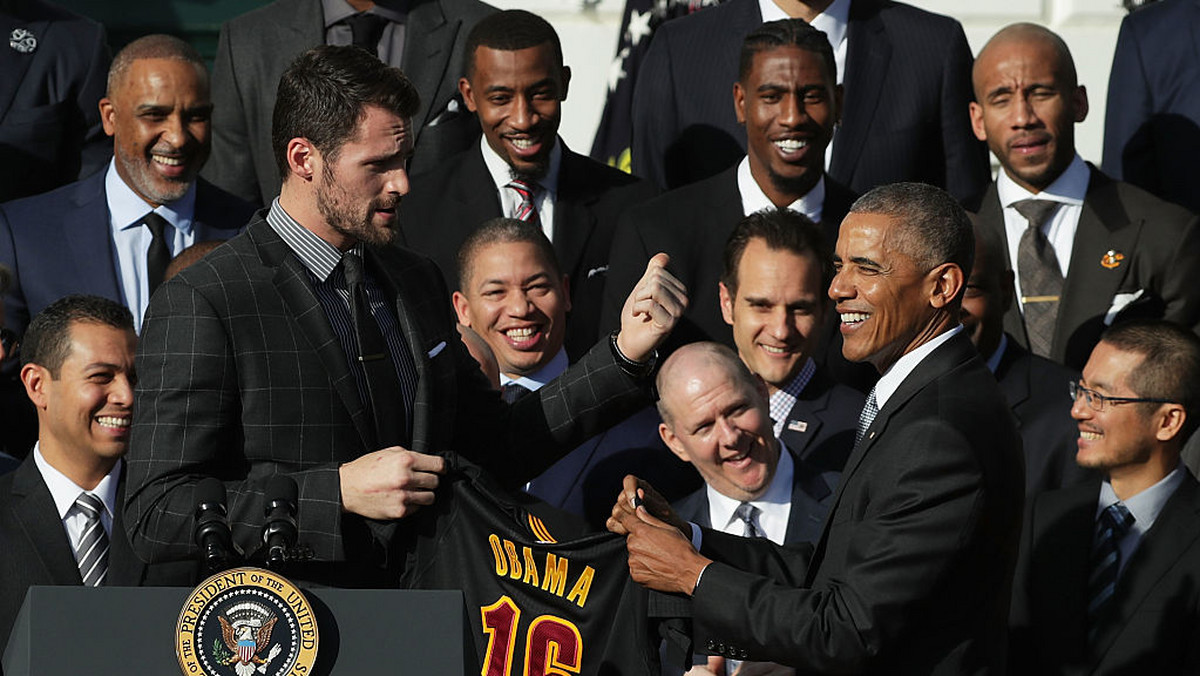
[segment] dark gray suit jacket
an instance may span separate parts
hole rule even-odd
[[[597,341],[603,291],[609,268],[609,254],[618,217],[628,208],[653,196],[658,190],[651,184],[568,150],[564,144],[554,208],[553,243],[562,272],[569,276],[572,309],[568,316],[566,347],[572,363],[588,351]],[[402,202],[400,216],[402,233],[400,243],[434,259],[442,271],[449,289],[458,289],[456,253],[464,241],[483,221],[503,215],[495,185],[487,169],[478,143],[472,148],[413,180],[411,193]]]
[[[35,49],[26,53],[5,45],[0,50],[0,202],[44,192],[85,177],[100,169],[112,154],[112,144],[102,129],[98,103],[105,93],[110,56],[103,25],[39,0],[9,0],[0,11],[0,35],[9,41],[17,30],[33,37]]]
[[[1098,482],[1046,493],[1034,501],[1022,540],[1022,556],[1014,591],[1010,673],[1017,675],[1180,675],[1200,673],[1200,487],[1189,473],[1164,507],[1127,564],[1101,620],[1102,627],[1092,648],[1087,642],[1087,584],[1099,489]]]
[[[1163,318],[1200,331],[1200,288],[1195,284],[1194,271],[1200,268],[1200,218],[1184,209],[1161,200],[1130,184],[1116,182],[1091,166],[1091,177],[1075,237],[1073,249],[1063,290],[1050,358],[1080,372],[1104,329],[1113,322],[1105,320],[1117,294],[1143,293],[1139,298],[1124,308],[1114,319]],[[979,226],[991,229],[1005,244],[1005,263],[1010,262],[1002,208],[993,182],[975,218]],[[1029,347],[1021,309],[1014,303],[1005,317],[1004,329],[1024,347]],[[1102,262],[1109,250],[1123,256],[1115,267],[1106,267]]]
[[[328,570],[313,576],[338,585],[380,584],[360,567],[377,559],[357,548],[371,545],[360,521],[342,514],[338,467],[372,450],[366,414],[341,346],[309,282],[309,273],[259,213],[243,233],[160,287],[148,309],[139,346],[133,427],[129,455],[128,527],[134,547],[148,562],[186,558],[195,553],[191,535],[195,483],[206,475],[224,479],[229,496],[229,516],[235,541],[247,552],[257,549],[264,517],[264,489],[273,473],[286,473],[297,481],[300,540]],[[367,248],[366,264],[395,305],[395,313],[419,374],[412,416],[412,450],[423,452],[455,451],[484,466],[511,488],[533,477],[570,449],[648,403],[640,386],[620,369],[605,342],[556,380],[509,408],[491,388],[459,339],[441,275],[431,261],[399,247]],[[393,528],[374,528],[376,542],[389,546]]]
[[[695,634],[698,648],[740,659],[766,660],[794,666],[806,673],[994,674],[1004,663],[1010,587],[1020,528],[1023,488],[1019,436],[994,379],[964,334],[937,348],[907,376],[881,410],[849,458],[816,546],[785,547],[704,530],[702,553],[716,561],[707,567],[693,595]]]
[[[52,497],[30,453],[17,469],[0,477],[0,543],[3,547],[0,557],[0,646],[7,645],[9,635],[28,588],[33,585],[81,585],[82,581],[70,544]],[[118,506],[110,538],[109,569],[105,584],[109,586],[189,586],[196,583],[196,566],[186,562],[164,566],[147,566],[134,554],[124,530],[123,517],[119,504],[125,488],[123,479],[118,487]]]
[[[324,44],[325,32],[321,0],[279,0],[228,21],[222,26],[213,73],[213,152],[203,174],[217,185],[252,202],[267,206],[279,192],[281,178],[272,149],[272,117],[279,80],[293,60],[308,49]],[[479,137],[479,125],[458,96],[457,81],[463,74],[463,48],[468,33],[476,22],[497,10],[477,0],[416,0],[409,3],[402,68],[420,94],[421,105],[412,120],[416,151],[409,168],[413,175],[466,148]]]
[[[962,202],[974,204],[990,179],[986,149],[971,133],[967,105],[973,98],[970,73],[973,58],[961,26],[956,20],[887,0],[852,0],[847,30],[847,71],[844,78],[844,112],[834,145],[830,176],[860,194],[876,186],[899,181],[920,181],[943,187]],[[736,163],[746,151],[745,129],[736,121],[732,96],[743,36],[763,23],[756,0],[731,0],[725,4],[665,23],[658,29],[639,70],[634,97],[632,159],[634,172],[670,189],[699,180]]]

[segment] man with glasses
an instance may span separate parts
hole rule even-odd
[[[1081,667],[1093,674],[1126,673],[1196,673],[1200,666],[1200,587],[1195,576],[1200,567],[1200,486],[1180,461],[1181,448],[1196,427],[1200,394],[1200,337],[1166,320],[1122,323],[1108,330],[1091,353],[1080,380],[1067,388],[1074,401],[1071,414],[1080,427],[1076,463],[1103,473],[1102,481],[1042,494],[1030,509],[1014,590],[1010,673],[1073,673]]]

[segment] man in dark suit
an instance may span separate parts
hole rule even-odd
[[[1004,262],[1004,244],[993,231],[977,227],[974,263],[962,303],[962,321],[964,328],[997,381],[1012,410],[1023,441],[1026,474],[1025,493],[1027,505],[1043,491],[1078,484],[1091,476],[1074,462],[1077,427],[1070,417],[1071,401],[1066,395],[1069,383],[1076,381],[1080,374],[1057,363],[1031,353],[1003,330],[1004,317],[1013,302],[1012,272]]]
[[[1109,175],[1136,185],[1163,199],[1182,205],[1194,212],[1200,212],[1200,173],[1195,160],[1200,154],[1200,62],[1194,57],[1196,45],[1200,45],[1200,3],[1195,0],[1163,0],[1140,8],[1123,18],[1109,77],[1102,168]]]
[[[571,69],[563,65],[560,41],[550,24],[530,12],[515,10],[497,13],[475,25],[466,43],[467,71],[458,83],[467,107],[478,115],[484,133],[481,143],[414,180],[412,197],[405,200],[401,210],[402,243],[435,259],[451,287],[457,280],[454,258],[466,237],[485,220],[502,216],[517,217],[537,225],[555,245],[557,256],[569,278],[571,305],[565,346],[572,362],[582,356],[595,342],[612,238],[618,216],[628,207],[643,201],[655,193],[655,186],[570,151],[557,136],[562,101],[566,99]]]
[[[857,201],[841,228],[834,261],[838,271],[828,291],[840,315],[846,358],[872,363],[882,374],[860,417],[859,440],[848,460],[818,541],[812,546],[783,548],[764,540],[750,540],[691,526],[670,512],[646,485],[629,476],[608,524],[613,532],[626,533],[632,577],[650,588],[691,595],[695,638],[700,649],[737,659],[771,660],[810,673],[992,674],[1004,665],[1007,615],[1022,505],[1020,438],[996,384],[958,323],[959,305],[975,248],[968,217],[950,195],[925,184],[895,184],[875,189]],[[667,378],[672,365],[668,359],[660,378]]]
[[[900,181],[921,181],[944,187],[962,202],[969,203],[983,192],[989,176],[985,149],[971,138],[965,106],[971,99],[970,79],[971,51],[958,21],[888,0],[801,0],[771,16],[763,16],[760,8],[774,5],[753,0],[732,0],[726,4],[663,24],[657,31],[639,71],[634,98],[633,171],[670,189],[711,176],[736,163],[748,140],[728,105],[728,91],[738,75],[735,53],[743,37],[764,22],[789,16],[811,22],[827,34],[838,57],[838,72],[844,72],[845,104],[828,166],[830,177],[860,193],[879,185]]]
[[[102,25],[40,0],[1,0],[0,5],[0,34],[8,38],[10,48],[0,52],[0,203],[45,192],[90,175],[104,166],[113,151],[104,136],[97,104],[103,96],[110,55]]]
[[[39,436],[34,449],[18,468],[0,478],[0,540],[5,544],[0,560],[0,645],[5,645],[30,585],[85,585],[193,584],[195,571],[187,566],[149,567],[136,557],[124,532],[120,504],[124,488],[122,456],[126,453],[133,397],[135,336],[129,311],[118,303],[95,296],[71,296],[55,302],[31,322],[22,350],[21,379],[38,412]]]
[[[518,220],[499,218],[487,221],[467,237],[458,255],[460,279],[452,299],[460,324],[472,329],[487,343],[499,366],[502,395],[510,403],[537,391],[565,372],[569,363],[563,340],[570,326],[568,277],[561,272],[553,246],[541,232]],[[554,506],[586,518],[591,525],[601,528],[625,474],[635,472],[653,475],[671,498],[682,496],[699,484],[696,475],[666,452],[658,435],[659,417],[649,405],[620,424],[584,442],[527,484],[524,490]]]
[[[264,519],[264,487],[272,475],[285,472],[299,484],[299,542],[314,553],[310,568],[294,570],[294,577],[342,585],[395,585],[396,520],[431,502],[445,461],[430,452],[455,451],[488,468],[506,485],[517,486],[538,474],[569,449],[645,404],[642,382],[653,365],[654,352],[687,301],[679,284],[664,271],[665,256],[655,260],[630,301],[623,330],[539,392],[508,407],[489,386],[457,337],[446,288],[433,262],[393,245],[398,204],[409,187],[405,168],[413,147],[411,116],[417,111],[418,93],[402,72],[353,47],[319,46],[299,57],[281,79],[275,121],[276,156],[287,177],[279,196],[244,232],[164,284],[151,303],[138,360],[139,379],[130,452],[129,531],[135,549],[149,562],[193,556],[191,537],[195,482],[207,475],[225,480],[234,542],[248,553],[257,548]]]
[[[837,84],[833,52],[825,35],[798,19],[764,23],[742,41],[738,81],[733,85],[732,102],[726,89],[724,105],[736,110],[738,124],[743,124],[750,144],[740,164],[706,180],[666,193],[632,210],[621,219],[612,247],[601,329],[615,328],[624,297],[640,277],[637,271],[658,250],[671,254],[671,271],[695,293],[680,328],[672,338],[673,345],[699,340],[713,340],[733,346],[732,332],[722,317],[717,289],[726,239],[743,216],[763,209],[790,208],[822,224],[828,241],[835,241],[838,226],[856,195],[824,173],[824,153],[840,117],[841,89]],[[702,11],[704,15],[723,8]]]
[[[252,212],[251,206],[196,177],[209,154],[210,104],[207,71],[199,54],[182,40],[166,35],[151,35],[130,43],[113,61],[106,98],[100,101],[103,125],[116,153],[107,170],[52,192],[0,205],[0,260],[14,271],[16,280],[5,297],[5,326],[22,334],[31,317],[60,297],[74,293],[90,293],[125,303],[134,315],[135,327],[139,327],[146,305],[171,256],[197,241],[228,238],[237,233]]]
[[[1013,645],[1010,674],[1192,674],[1200,670],[1200,590],[1200,486],[1180,461],[1180,450],[1197,425],[1196,406],[1200,393],[1200,339],[1186,329],[1162,320],[1139,320],[1113,326],[1094,349],[1073,392],[1076,398],[1071,413],[1080,430],[1076,460],[1080,465],[1102,472],[1104,480],[1041,495],[1033,504],[1026,527],[1013,604]]]
[[[759,495],[763,503],[750,502],[774,520],[775,528],[765,528],[764,535],[778,544],[816,541],[846,460],[853,447],[855,427],[865,399],[861,393],[834,381],[823,366],[818,366],[813,357],[830,304],[826,292],[833,274],[832,261],[817,227],[802,216],[786,210],[752,213],[739,223],[726,246],[720,296],[725,321],[732,325],[738,357],[765,385],[773,437],[781,441],[778,467],[771,467],[778,486],[773,495]],[[730,521],[737,497],[722,490],[723,483],[706,480],[707,486],[674,505],[681,517],[705,527],[742,534],[741,524]],[[687,435],[665,424],[661,431],[677,443],[668,443],[675,453],[700,468],[706,461],[691,451]],[[669,400],[665,381],[660,406]],[[724,470],[724,463],[715,463],[716,472]],[[664,417],[679,420],[682,412]]]
[[[413,116],[413,133],[416,150],[410,169],[414,175],[465,149],[477,138],[478,129],[458,95],[456,83],[462,71],[463,44],[470,27],[496,9],[477,0],[430,0],[409,3],[396,0],[278,0],[222,24],[214,66],[214,127],[213,158],[204,173],[213,183],[253,203],[268,205],[279,192],[282,176],[277,166],[272,135],[272,118],[280,76],[297,56],[316,45],[358,45],[377,55],[384,63],[402,68],[420,92],[420,106]]]
[[[976,221],[1005,241],[1009,267],[1016,272],[1017,300],[1005,317],[1005,330],[1031,352],[1079,370],[1105,327],[1118,318],[1164,318],[1200,330],[1200,296],[1191,274],[1200,262],[1200,218],[1130,185],[1117,182],[1085,163],[1075,152],[1074,125],[1084,120],[1088,111],[1086,90],[1078,85],[1073,60],[1063,40],[1046,28],[1032,24],[1015,24],[999,31],[981,51],[973,72],[977,102],[969,106],[975,134],[987,142],[1003,169],[986,195]]]

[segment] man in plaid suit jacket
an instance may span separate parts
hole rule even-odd
[[[265,504],[264,488],[273,474],[285,473],[297,481],[299,544],[312,551],[312,561],[289,571],[293,577],[337,585],[392,586],[396,521],[432,501],[444,460],[430,452],[457,451],[492,471],[506,485],[520,485],[590,436],[646,404],[641,388],[657,346],[672,328],[686,301],[681,285],[664,271],[665,256],[655,259],[629,301],[623,328],[536,395],[509,407],[490,388],[458,339],[448,294],[433,262],[391,245],[400,198],[408,191],[406,164],[412,153],[411,116],[418,106],[416,91],[401,72],[354,48],[322,46],[299,57],[281,80],[272,137],[284,182],[278,200],[254,217],[245,232],[159,288],[148,309],[137,364],[140,375],[129,458],[128,529],[135,549],[149,562],[195,556],[192,534],[196,482],[208,475],[224,480],[234,543],[249,556],[260,546]],[[398,376],[401,401],[372,402],[369,366],[360,365],[352,306],[370,310]],[[393,415],[400,424],[399,442],[376,430]],[[353,299],[355,269],[362,270],[363,300]]]

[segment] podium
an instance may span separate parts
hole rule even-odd
[[[175,652],[175,630],[180,611],[192,590],[188,588],[36,586],[30,587],[3,656],[3,673],[7,676],[111,675],[148,674],[167,676],[182,673]],[[314,608],[320,640],[314,674],[321,676],[345,676],[366,674],[461,675],[478,669],[461,591],[355,590],[326,588],[302,590]]]

